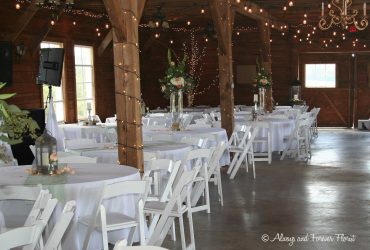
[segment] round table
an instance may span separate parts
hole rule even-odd
[[[103,125],[85,126],[77,124],[61,124],[63,125],[59,125],[59,127],[62,132],[62,133],[66,139],[78,139],[82,138],[89,139],[95,139],[98,143],[105,142],[115,142],[116,140],[116,126],[112,126],[108,124],[107,125]],[[112,134],[115,136],[110,136],[108,135]]]
[[[200,137],[208,135],[215,135],[216,143],[223,141],[228,144],[228,139],[227,134],[225,129],[221,128],[211,128],[207,127],[207,128],[202,127],[200,128],[193,128],[187,129],[180,131],[171,131],[171,130],[167,128],[159,129],[155,129],[143,128],[143,134],[144,138],[155,134],[158,135],[164,134],[162,135],[170,135],[173,141],[178,141],[183,137],[188,137],[195,136]],[[222,166],[230,164],[230,156],[228,150],[225,150],[225,152],[220,160],[221,167]],[[208,145],[210,147],[215,146],[217,146],[212,143]]]
[[[288,137],[291,134],[295,127],[295,120],[291,119],[280,119],[272,118],[266,117],[268,118],[263,118],[259,121],[249,121],[237,124],[240,125],[257,124],[260,122],[266,122],[270,123],[271,131],[271,141],[272,151],[282,151],[285,149],[284,138]],[[254,145],[254,152],[267,152],[267,143],[259,143]],[[259,133],[258,133],[257,137],[267,137],[267,129],[260,129]]]
[[[183,143],[175,142],[166,142],[162,141],[152,142],[144,142],[144,151],[149,152],[153,152],[157,153],[159,158],[169,159],[174,160],[180,160],[193,148],[187,144]],[[93,148],[89,149],[84,149],[74,150],[72,151],[82,156],[93,157],[97,157],[97,162],[104,163],[117,163],[118,157],[117,148]]]
[[[31,176],[26,172],[26,168],[31,166],[24,166],[0,167],[0,185],[22,185],[43,184],[44,189],[48,188],[55,198],[58,198],[59,203],[54,213],[56,216],[52,218],[52,222],[56,221],[66,201],[75,200],[77,205],[74,217],[64,236],[62,244],[62,249],[82,249],[84,238],[87,230],[82,226],[78,226],[77,220],[81,216],[92,216],[96,211],[97,205],[104,183],[110,183],[119,181],[136,180],[140,180],[140,175],[137,169],[127,166],[111,164],[67,164],[76,170],[74,175],[54,176]],[[136,198],[133,196],[122,196],[104,202],[105,207],[109,211],[121,212],[133,216],[135,215]],[[13,213],[16,209],[15,204],[2,202],[0,209],[3,213],[5,218],[9,216],[17,216]],[[89,249],[100,249],[102,245],[101,235],[94,231],[90,239]],[[109,233],[109,238],[114,241],[123,238],[127,236],[128,230]]]

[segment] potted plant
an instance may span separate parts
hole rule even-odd
[[[6,100],[7,100],[15,95],[15,93],[7,93],[5,94],[0,94],[0,141],[7,143],[10,145],[15,145],[23,142],[23,137],[27,136],[32,139],[36,139],[37,137],[36,130],[40,128],[37,123],[33,119],[28,116],[28,111],[22,110],[17,106],[8,104]],[[0,91],[6,84],[4,83],[0,83]],[[0,155],[0,160],[8,160],[1,157],[5,157],[0,154]],[[1,146],[4,147],[4,145]]]

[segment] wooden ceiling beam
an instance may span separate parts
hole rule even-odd
[[[146,2],[146,0],[138,0],[138,12],[137,10],[138,16],[138,22],[140,23],[142,15],[143,15],[144,9]]]
[[[117,11],[115,11],[120,9],[119,1],[105,0],[103,0],[103,1],[112,24],[113,30],[117,31],[119,32],[115,32],[118,41],[121,42],[125,41],[127,37],[125,26],[124,14]]]
[[[253,19],[269,23],[273,29],[280,30],[287,30],[287,29],[283,27],[287,27],[289,26],[285,23],[276,19],[276,18],[272,16],[264,9],[255,3],[251,1],[247,1],[243,3],[242,2],[238,3],[237,0],[232,0],[232,5],[236,12]],[[247,6],[249,11],[250,8],[251,10],[250,12],[244,9],[245,6]],[[260,11],[262,8],[262,12]]]
[[[29,23],[33,17],[39,9],[39,8],[36,4],[36,0],[32,0],[31,4],[29,5],[20,18],[18,18],[17,23],[14,25],[15,27],[16,32],[12,34],[9,34],[6,38],[7,41],[10,41],[15,42],[16,40],[20,35]]]
[[[113,29],[111,29],[106,35],[105,37],[100,44],[98,48],[98,56],[102,56],[107,47],[110,45],[113,39]]]
[[[32,54],[33,53],[37,51],[41,43],[45,38],[52,28],[53,27],[50,23],[47,19],[37,36],[33,36],[35,37],[29,42],[29,50]],[[62,3],[57,11],[56,15],[60,18],[61,14],[62,16],[64,12],[63,12],[65,5],[65,3]]]

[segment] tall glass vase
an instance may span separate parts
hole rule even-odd
[[[266,89],[262,87],[260,87],[259,90],[259,108],[260,112],[264,112],[265,110],[265,103]]]
[[[182,90],[179,90],[178,93],[178,97],[177,110],[179,114],[182,114],[183,112],[183,94]]]
[[[170,113],[172,114],[176,113],[176,93],[172,92],[170,95]]]

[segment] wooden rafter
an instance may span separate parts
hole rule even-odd
[[[110,44],[113,40],[113,29],[111,29],[103,40],[99,47],[98,51],[98,55],[101,56],[104,52],[105,50]],[[138,0],[138,4],[137,11],[138,12],[137,16],[138,22],[140,22],[144,9],[146,1],[147,0]]]
[[[98,48],[98,56],[100,56],[104,53],[105,49],[109,46],[113,39],[113,30],[111,29],[106,35],[105,37],[100,44]]]
[[[43,26],[38,33],[38,35],[33,38],[30,42],[29,45],[29,49],[31,53],[34,53],[39,47],[41,43],[45,38],[53,27],[50,23],[49,20],[45,20],[45,22]],[[60,17],[62,14],[63,16],[63,12],[65,5],[65,3],[62,3],[57,11],[56,15]]]
[[[125,28],[125,24],[124,15],[118,11],[116,11],[120,9],[119,2],[121,1],[103,0],[105,6],[110,19],[112,24],[113,29],[118,40],[118,41],[122,42],[126,40],[127,34]]]
[[[33,17],[39,9],[39,8],[36,4],[36,0],[33,0],[31,3],[24,12],[20,18],[19,17],[17,21],[14,25],[14,27],[15,33],[9,35],[6,39],[8,41],[10,41],[15,42],[16,40],[26,27],[29,23]]]
[[[144,9],[146,2],[146,0],[138,0],[138,5],[137,9],[138,7],[137,13],[138,11],[138,21],[140,22]]]
[[[235,11],[241,14],[256,20],[258,20],[269,23],[273,29],[282,30],[282,28],[287,27],[289,27],[285,23],[278,20],[269,14],[266,10],[262,8],[258,5],[251,1],[242,2],[238,3],[237,0],[231,0],[232,2],[233,7]],[[251,12],[245,10],[243,6],[247,6],[249,10],[251,8]],[[259,10],[263,10],[262,12]]]

